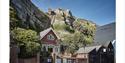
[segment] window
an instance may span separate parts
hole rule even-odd
[[[106,49],[104,47],[103,52],[106,52]]]
[[[56,46],[55,51],[56,52],[58,52],[58,48]]]
[[[52,59],[48,58],[47,61],[48,62],[52,62]]]
[[[51,34],[47,36],[47,39],[52,40],[54,40],[56,38]]]
[[[72,63],[72,60],[68,59],[67,63]]]

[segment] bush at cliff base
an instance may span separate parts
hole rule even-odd
[[[18,27],[14,29],[11,31],[11,33],[13,37],[13,38],[17,44],[20,49],[19,55],[17,55],[21,58],[26,58],[31,57],[36,55],[38,51],[39,53],[40,49],[40,44],[39,39],[37,34],[38,33],[32,30],[27,29],[29,30],[27,30],[22,28],[18,28]]]

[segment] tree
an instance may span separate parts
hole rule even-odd
[[[83,22],[85,21],[75,21],[74,24],[74,33],[70,34],[63,34],[63,42],[62,40],[63,45],[68,46],[66,48],[66,52],[72,53],[72,54],[81,47],[84,47],[88,44],[92,43],[93,41],[95,29],[96,28],[95,25],[87,21]]]
[[[73,54],[74,53],[76,48],[74,42],[73,37],[75,36],[67,35],[68,34],[64,35],[64,41],[63,39],[61,44],[65,46],[66,46],[66,48],[65,52],[68,52]]]
[[[94,35],[96,29],[96,25],[88,21],[78,19],[78,20],[74,22],[74,28],[81,32],[84,36],[83,36],[86,43],[91,43],[93,41]]]
[[[81,33],[79,31],[75,31],[75,33],[71,35],[72,34],[68,34],[64,35],[64,41],[63,39],[62,44],[66,46],[66,50],[65,51],[73,54],[73,53],[79,49],[79,48],[83,46],[85,42],[84,39],[83,34],[79,34]]]
[[[36,32],[32,30],[28,30],[21,28],[16,28],[12,30],[11,33],[16,42],[18,46],[19,48],[20,46],[20,50],[19,57],[30,57],[36,55],[36,53],[40,51],[40,46],[39,39],[37,35],[37,32]]]

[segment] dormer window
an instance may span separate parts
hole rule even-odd
[[[47,39],[50,40],[54,40],[55,38],[52,34],[48,34],[50,35],[47,35]]]

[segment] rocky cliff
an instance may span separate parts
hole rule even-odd
[[[47,14],[51,19],[51,23],[52,25],[55,24],[60,24],[64,23],[68,25],[73,26],[73,21],[74,23],[75,19],[72,14],[70,10],[66,9],[63,9],[59,8],[52,10],[54,9],[49,8]]]
[[[10,5],[13,9],[14,8],[15,11],[17,15],[16,15],[18,18],[20,25],[20,27],[25,28],[33,29],[34,30],[38,32],[39,32],[49,27],[50,27],[50,21],[51,21],[49,17],[44,13],[37,8],[31,1],[32,0],[10,0]]]
[[[47,14],[50,18],[51,19],[51,23],[52,25],[57,24],[65,24],[71,26],[72,28],[74,24],[72,23],[74,22],[78,20],[78,21],[89,22],[94,25],[95,25],[97,24],[92,21],[84,19],[81,19],[79,16],[78,18],[71,14],[73,13],[68,9],[64,9],[60,8],[54,9],[49,8]]]

